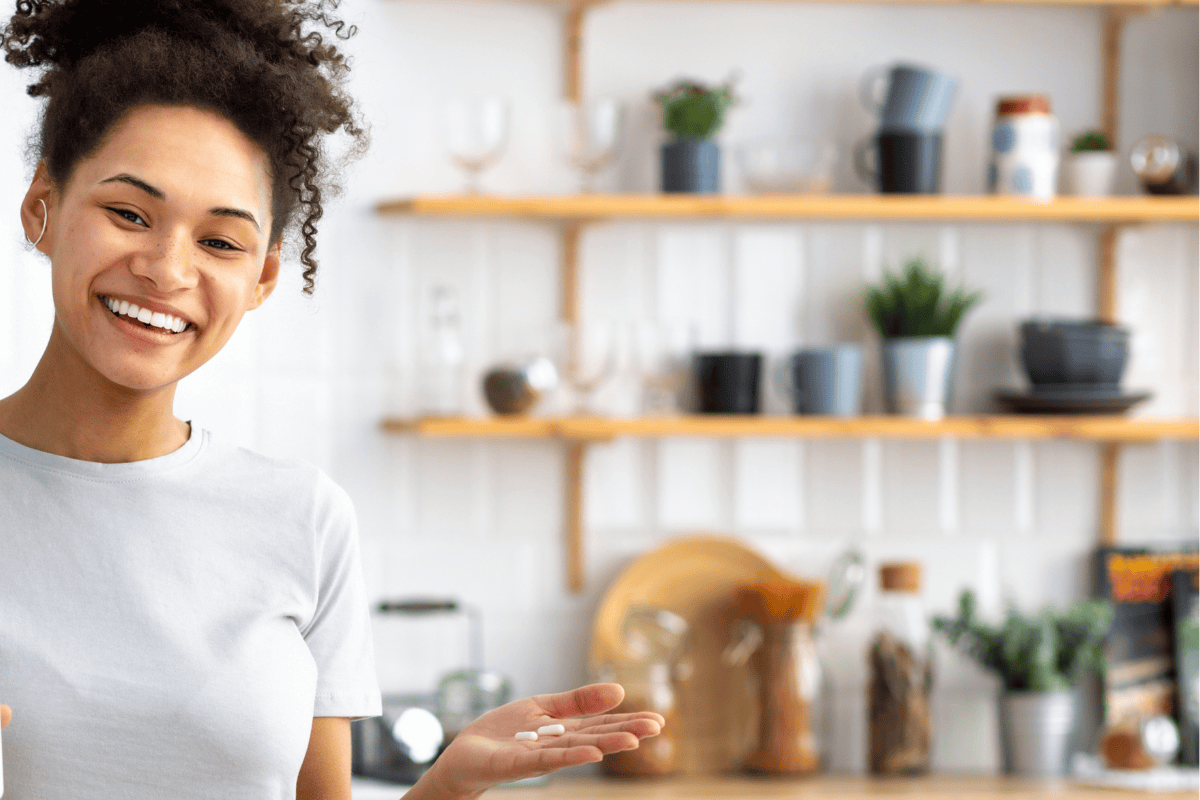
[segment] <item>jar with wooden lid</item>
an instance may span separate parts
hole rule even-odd
[[[868,719],[868,750],[869,772],[878,775],[920,775],[929,772],[932,743],[932,716],[931,699],[933,672],[930,628],[921,596],[921,565],[913,562],[882,563],[879,570],[880,590],[875,612],[875,624],[869,652]]]
[[[1025,197],[1046,202],[1055,197],[1060,155],[1060,132],[1058,120],[1051,111],[1050,102],[1045,95],[1031,94],[1000,98],[997,102],[995,123],[992,132],[992,152],[988,175],[988,188],[992,193]]]

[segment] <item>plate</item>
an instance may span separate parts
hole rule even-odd
[[[1153,396],[1150,391],[1124,392],[1119,390],[1084,387],[1072,389],[1041,389],[1030,391],[1022,390],[1000,389],[995,392],[995,399],[1009,409],[1021,413],[1049,413],[1084,414],[1122,413]]]
[[[629,659],[622,644],[621,625],[627,612],[638,605],[664,608],[684,618],[690,626],[685,655],[694,667],[689,678],[677,682],[678,721],[675,736],[678,769],[685,774],[708,774],[728,771],[738,766],[757,743],[759,718],[757,680],[752,661],[735,667],[724,664],[720,655],[733,639],[739,615],[732,592],[740,585],[766,579],[790,579],[763,556],[732,539],[712,536],[695,536],[676,539],[634,561],[609,587],[600,605],[594,623],[589,662],[592,671],[605,662]]]

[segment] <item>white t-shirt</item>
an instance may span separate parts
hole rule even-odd
[[[272,800],[293,797],[315,715],[358,718],[381,713],[353,507],[348,495],[319,469],[301,462],[269,458],[231,445],[195,426],[186,445],[162,457],[120,465],[84,462],[34,450],[0,435],[0,701],[12,707],[15,717],[3,735],[5,800]]]

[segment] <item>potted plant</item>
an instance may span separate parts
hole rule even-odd
[[[1111,195],[1117,164],[1117,158],[1104,134],[1096,130],[1089,130],[1075,137],[1072,142],[1070,154],[1067,160],[1065,174],[1069,192],[1076,196],[1085,197],[1105,197]]]
[[[712,139],[721,128],[728,108],[738,102],[733,92],[734,76],[723,83],[712,87],[696,81],[683,79],[655,93],[654,98],[662,110],[663,128],[670,138],[661,146],[661,185],[664,192],[714,193],[720,190],[720,149]]]
[[[886,274],[883,285],[869,289],[867,293],[867,311],[882,339],[885,406],[889,412],[931,420],[941,419],[945,415],[951,395],[955,354],[955,333],[966,312],[982,298],[981,292],[967,293],[960,288],[951,292],[944,290],[944,276],[930,271],[922,259],[914,258],[905,265],[902,275]]]
[[[1103,641],[1113,617],[1112,604],[1102,600],[1080,601],[1061,613],[1049,606],[1033,617],[1024,616],[1011,605],[1001,626],[990,625],[977,618],[975,595],[967,589],[961,593],[957,617],[934,616],[933,629],[945,635],[950,644],[1001,679],[1003,688],[1000,700],[1001,745],[1006,772],[1031,776],[1061,775],[1065,763],[1067,741],[1075,720],[1074,685],[1084,670],[1103,670]]]

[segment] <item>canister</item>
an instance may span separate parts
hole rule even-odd
[[[1044,95],[1033,94],[1001,98],[997,103],[996,118],[992,133],[992,155],[989,167],[988,181],[989,191],[996,194],[1019,196],[1045,201],[1053,199],[1055,195],[1059,162],[1059,144],[1060,130],[1058,121],[1051,111],[1049,99]]]

